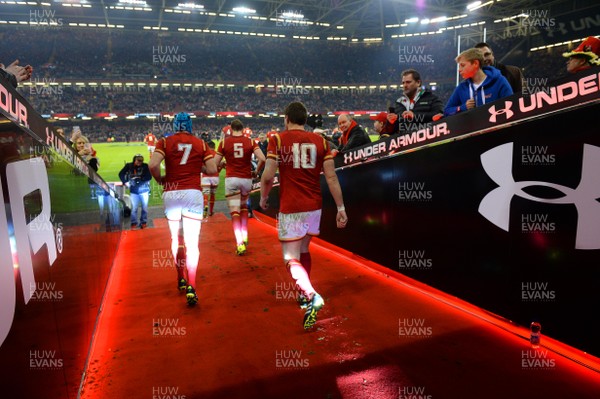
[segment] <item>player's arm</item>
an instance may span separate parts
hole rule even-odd
[[[223,158],[223,156],[218,153],[215,153],[215,155],[213,159],[216,167],[220,165]]]
[[[264,168],[266,159],[263,152],[262,151],[259,147],[255,147],[254,154],[258,160],[258,163],[255,172],[257,175],[260,174],[261,170]]]
[[[208,174],[214,174],[218,172],[217,167],[216,158],[219,156],[217,155],[213,158],[211,158],[205,161],[205,166],[207,175]]]
[[[161,175],[161,170],[160,165],[164,158],[164,155],[160,152],[158,151],[154,151],[151,158],[148,167],[149,165],[150,172],[154,178],[158,183],[158,184],[162,184],[163,177]]]
[[[323,162],[323,172],[328,186],[330,191],[338,210],[336,217],[337,227],[342,228],[346,227],[347,222],[348,218],[346,214],[343,200],[343,196],[340,184],[335,171],[335,167],[333,159],[328,159]]]
[[[269,194],[272,188],[274,179],[277,169],[277,160],[269,157],[266,161],[264,171],[262,175],[261,182],[261,195],[260,204],[261,208],[266,209],[268,205],[267,204]]]

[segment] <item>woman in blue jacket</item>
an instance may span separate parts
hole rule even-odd
[[[449,100],[444,110],[444,116],[453,115],[499,99],[513,94],[511,87],[506,78],[502,75],[498,69],[486,66],[482,67],[484,58],[480,49],[472,48],[463,52],[456,58],[459,68],[459,72],[464,80],[457,86]]]

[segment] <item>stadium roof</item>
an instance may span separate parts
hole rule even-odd
[[[30,1],[26,0],[0,0],[0,24],[26,25],[34,23],[50,23],[86,27],[108,27],[118,29],[144,29],[160,31],[188,31],[217,33],[242,32],[290,37],[294,35],[322,39],[335,37],[358,41],[375,41],[386,40],[389,36],[425,30],[435,30],[448,26],[512,17],[528,10],[546,11],[551,17],[596,5],[596,0],[482,0],[474,9],[468,10],[467,6],[473,1],[461,0],[59,0]]]

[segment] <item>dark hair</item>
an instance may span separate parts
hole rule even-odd
[[[234,131],[242,131],[244,127],[242,122],[238,119],[236,119],[231,122],[231,129]]]
[[[284,115],[288,117],[288,122],[298,125],[305,125],[307,121],[308,116],[308,112],[306,108],[303,103],[299,102],[292,102],[285,108]]]
[[[475,48],[479,48],[488,47],[493,53],[492,47],[488,44],[485,42],[479,42],[473,47]]]
[[[419,72],[414,69],[409,69],[402,71],[401,76],[405,76],[406,75],[411,74],[414,80],[417,81],[421,81],[421,78]]]
[[[209,148],[214,149],[215,149],[215,143],[213,141],[209,141],[207,144]]]

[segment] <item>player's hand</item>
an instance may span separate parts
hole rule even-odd
[[[414,113],[411,111],[407,110],[402,113],[402,118],[404,119],[413,120],[414,118]]]
[[[130,188],[130,183],[128,182],[125,183],[126,188],[130,189],[128,188]]]
[[[267,209],[268,207],[268,197],[265,197],[260,199],[260,203],[259,204],[262,209]]]
[[[346,214],[345,210],[343,210],[337,212],[336,219],[337,227],[340,228],[345,228],[347,224],[348,220],[347,214]]]
[[[470,99],[466,101],[466,108],[469,109],[475,108],[475,101],[474,99]]]

